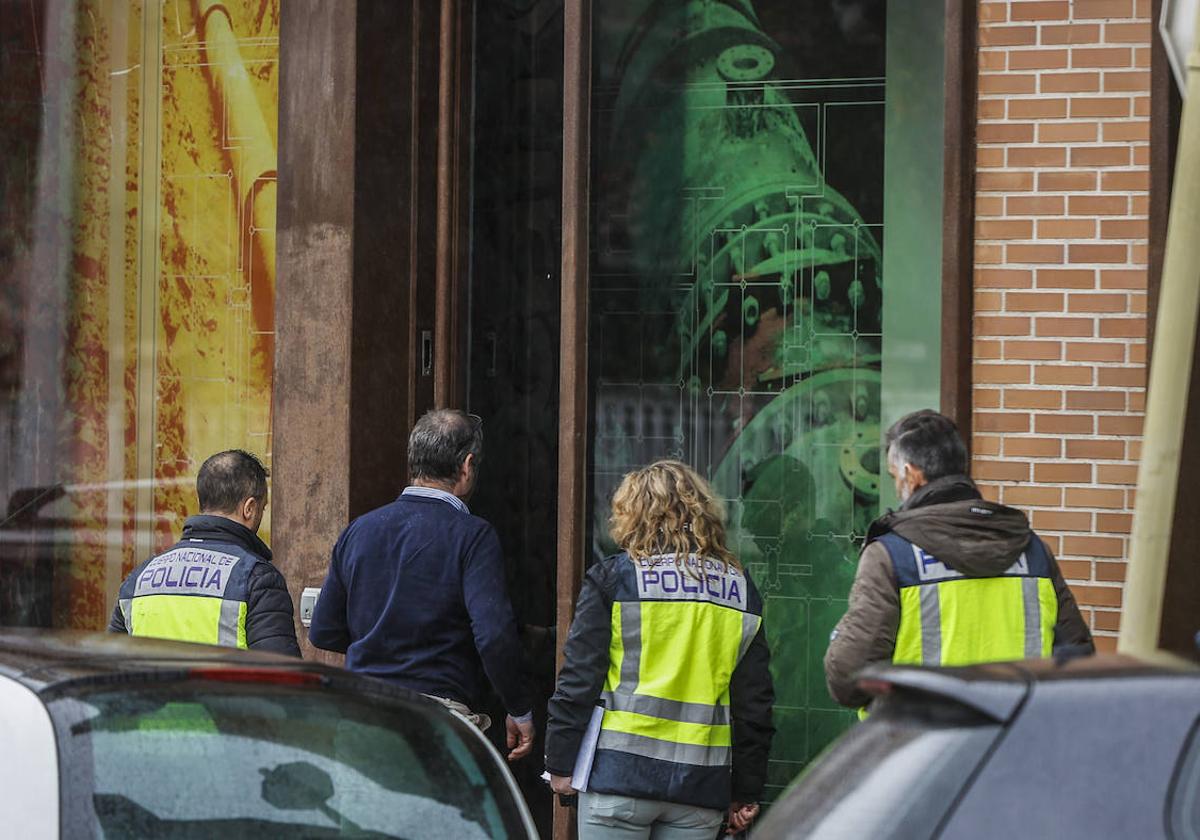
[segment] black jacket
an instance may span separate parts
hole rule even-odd
[[[563,665],[558,676],[556,692],[548,704],[545,764],[552,774],[570,777],[584,732],[609,670],[613,604],[628,581],[622,581],[625,575],[632,576],[632,561],[623,553],[594,564],[585,577],[565,649]],[[731,802],[752,803],[760,800],[765,785],[768,755],[774,732],[772,717],[774,690],[769,668],[769,652],[765,631],[761,627],[733,672],[730,684],[730,713],[732,728],[732,769],[728,788]],[[750,582],[751,612],[761,613],[761,600]],[[703,807],[725,808],[729,803],[708,802]]]
[[[199,543],[205,547],[234,546],[250,554],[257,560],[249,575],[246,623],[247,644],[248,648],[300,657],[300,652],[295,633],[293,603],[282,574],[271,562],[272,552],[261,539],[247,528],[225,517],[209,515],[196,515],[185,520],[181,541],[176,547]],[[124,617],[119,604],[114,609],[108,628],[109,632],[128,633]],[[148,558],[131,572],[130,578],[136,578],[152,558]]]

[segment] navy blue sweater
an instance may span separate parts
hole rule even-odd
[[[338,539],[309,630],[310,641],[319,648],[346,653],[346,667],[427,694],[449,698],[480,709],[484,671],[511,715],[520,716],[531,709],[521,672],[522,653],[505,581],[499,538],[490,524],[437,499],[402,494],[398,499],[353,521]]]

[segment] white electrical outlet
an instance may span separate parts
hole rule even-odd
[[[306,587],[301,594],[300,603],[300,618],[302,625],[308,628],[311,624],[314,609],[321,591],[319,587]]]

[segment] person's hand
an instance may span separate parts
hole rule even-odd
[[[550,785],[552,790],[556,793],[565,796],[569,796],[576,793],[572,786],[572,777],[566,776],[561,776],[550,774]]]
[[[511,750],[507,758],[511,763],[529,754],[533,746],[535,728],[532,720],[521,723],[517,722],[512,716],[506,716],[507,746]]]
[[[746,831],[759,813],[759,805],[755,803],[744,804],[737,802],[732,802],[729,809],[727,835],[734,835]]]

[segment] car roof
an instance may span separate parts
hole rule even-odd
[[[164,672],[201,667],[226,667],[260,669],[277,669],[320,675],[339,682],[361,682],[377,690],[383,683],[356,675],[342,669],[278,654],[109,633],[22,628],[0,628],[0,675],[15,679],[38,693],[66,681],[123,674]],[[425,698],[401,688],[390,686],[398,696],[424,703]]]

